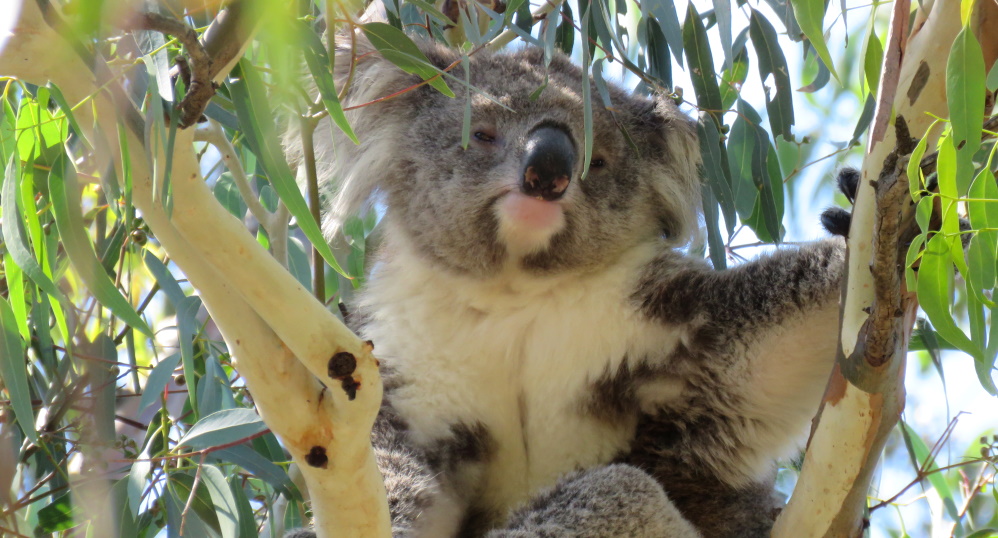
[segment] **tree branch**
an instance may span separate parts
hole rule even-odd
[[[181,112],[179,127],[186,128],[202,120],[202,114],[215,93],[215,86],[211,78],[211,70],[212,60],[199,40],[196,32],[181,21],[152,12],[145,12],[135,15],[125,26],[126,30],[142,29],[155,31],[172,36],[181,42],[190,58],[190,63],[184,61],[180,68],[180,74],[190,73],[188,80],[184,80],[186,87],[186,94],[177,107]]]
[[[95,94],[93,105],[76,110],[83,133],[100,152],[95,158],[114,162],[122,179],[119,145],[100,139],[118,132],[118,117],[125,117],[134,202],[162,245],[196,288],[230,348],[265,421],[283,441],[304,473],[312,499],[319,535],[390,536],[390,522],[384,488],[370,444],[370,430],[381,403],[381,387],[377,364],[369,345],[360,341],[286,272],[217,201],[202,180],[193,147],[193,131],[178,131],[172,161],[174,208],[170,216],[153,196],[153,176],[162,177],[167,159],[160,144],[145,144],[140,117],[113,81],[109,67],[97,58],[96,76],[60,33],[47,24],[38,5],[31,0],[24,1],[11,41],[0,60],[0,72],[39,84],[55,82],[70,102],[80,102]],[[352,377],[361,384],[355,394],[349,394],[328,371],[329,360],[338,353],[350,353],[357,361]]]
[[[919,6],[910,35],[906,30],[910,2],[895,2],[875,117],[863,166],[848,242],[847,277],[843,287],[841,335],[839,355],[809,441],[800,478],[789,503],[774,526],[773,537],[861,536],[866,523],[864,516],[870,481],[889,433],[896,424],[904,405],[903,372],[908,341],[918,305],[913,293],[902,291],[900,274],[904,267],[904,239],[914,208],[909,196],[904,166],[917,138],[935,135],[926,132],[934,117],[947,117],[946,64],[953,41],[961,29],[960,4],[957,0],[936,0],[930,12]]]

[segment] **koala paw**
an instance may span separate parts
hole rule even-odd
[[[831,234],[844,237],[848,237],[849,228],[851,223],[851,211],[837,207],[831,207],[822,212],[820,219],[823,227]],[[852,168],[845,168],[839,171],[837,178],[837,182],[839,189],[846,197],[850,204],[854,204],[860,176],[859,170]]]

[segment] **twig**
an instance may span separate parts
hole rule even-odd
[[[191,487],[191,491],[188,497],[187,501],[181,514],[181,521],[179,530],[179,534],[182,536],[186,521],[186,517],[192,505],[193,501],[196,496],[196,491],[201,479],[201,473],[206,455],[202,454],[201,458],[198,464],[193,483]]]
[[[491,40],[486,46],[492,50],[499,50],[515,39],[519,35],[511,30],[507,30]],[[541,19],[549,13],[560,7],[564,0],[548,0],[541,5],[532,15],[532,23]]]
[[[181,42],[190,58],[189,65],[184,61],[183,65],[190,67],[190,78],[185,97],[177,106],[181,113],[178,126],[185,129],[201,120],[203,112],[217,89],[211,79],[212,59],[198,39],[197,32],[178,20],[155,13],[145,12],[137,15],[126,25],[126,29],[134,29],[151,30],[172,36]],[[186,67],[180,67],[180,74],[186,73]]]
[[[316,125],[315,121],[301,117],[300,122],[300,133],[303,152],[302,164],[304,168],[308,193],[310,213],[317,224],[321,224],[320,210],[321,211],[314,147],[313,136]],[[313,281],[313,293],[322,303],[326,300],[324,271],[324,262],[317,249],[313,246],[311,254]]]

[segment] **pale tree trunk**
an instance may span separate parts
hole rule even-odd
[[[913,292],[903,290],[901,275],[913,212],[905,166],[914,142],[924,136],[937,137],[940,131],[925,133],[936,117],[948,117],[946,86],[946,63],[952,43],[962,27],[959,0],[924,2],[915,16],[913,29],[908,28],[910,1],[898,0],[894,5],[873,125],[863,164],[848,243],[848,274],[844,285],[839,356],[809,440],[801,475],[790,501],[778,519],[771,536],[782,538],[862,536],[868,490],[888,435],[895,426],[904,407],[904,375],[907,344],[918,306]],[[998,36],[992,23],[997,12],[994,2],[979,2],[970,23],[982,45],[987,66],[994,64]]]
[[[258,244],[238,219],[231,216],[216,200],[201,178],[193,144],[193,129],[178,130],[172,159],[173,213],[169,216],[153,195],[153,174],[163,177],[166,158],[155,159],[161,169],[155,170],[146,153],[142,118],[119,92],[101,89],[111,73],[105,64],[87,66],[60,32],[58,14],[42,11],[35,0],[22,0],[1,8],[9,12],[20,8],[10,39],[0,58],[0,73],[37,84],[56,83],[71,104],[93,98],[96,116],[89,105],[77,108],[77,119],[93,148],[98,148],[97,163],[113,162],[122,178],[116,136],[120,117],[127,137],[133,182],[133,201],[159,241],[195,287],[221,331],[264,420],[287,447],[307,482],[319,536],[391,536],[390,521],[385,491],[370,443],[370,431],[382,399],[381,381],[371,347],[352,333]],[[342,387],[346,375],[360,385],[353,400]],[[334,356],[339,369],[330,372]],[[341,368],[356,362],[351,372]]]

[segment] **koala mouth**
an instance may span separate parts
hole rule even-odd
[[[496,212],[499,225],[499,237],[513,256],[520,257],[543,250],[548,246],[552,237],[565,227],[565,214],[563,205],[555,201],[549,201],[529,196],[520,192],[513,191],[502,196],[496,203]]]

